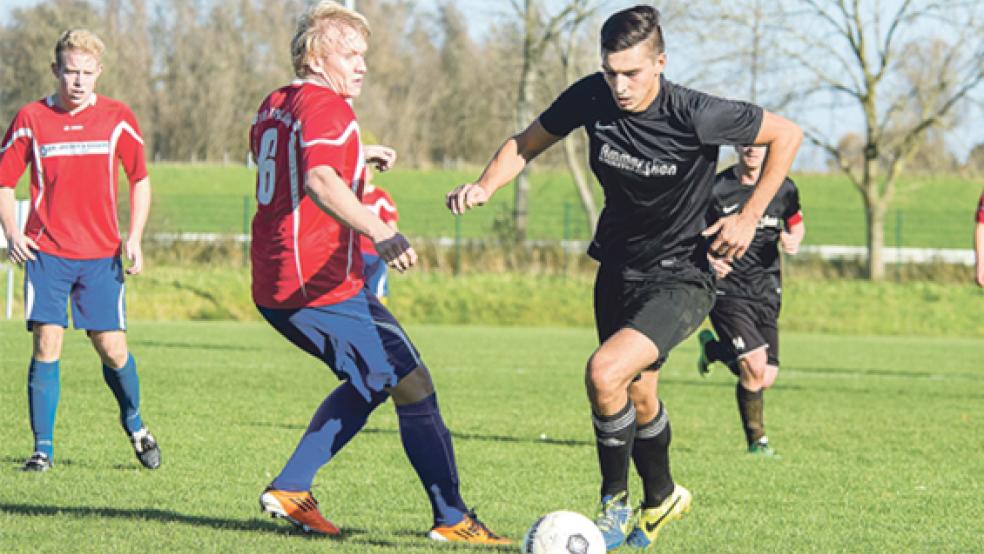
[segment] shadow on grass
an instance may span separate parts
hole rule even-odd
[[[259,347],[225,344],[211,344],[150,340],[135,340],[130,343],[133,346],[144,346],[153,348],[176,349],[200,350],[211,351],[258,351],[263,349]]]
[[[519,437],[513,436],[455,432],[451,431],[452,436],[455,440],[466,441],[503,442],[521,444],[538,444],[569,447],[594,446],[594,441],[574,439],[564,439],[529,437]],[[306,425],[285,424],[269,422],[251,422],[242,424],[255,427],[268,427],[296,431],[302,431],[306,429]],[[389,429],[374,427],[365,427],[359,433],[371,434],[398,435],[399,431],[395,429]]]
[[[290,535],[309,540],[322,540],[332,543],[343,543],[360,544],[399,550],[406,548],[405,543],[367,537],[369,530],[359,528],[342,528],[342,537],[327,537],[307,534],[289,525],[258,519],[242,520],[183,514],[167,510],[151,509],[129,509],[102,507],[56,506],[0,503],[0,513],[18,516],[35,517],[55,517],[64,516],[80,518],[129,519],[145,521],[149,520],[169,524],[177,523],[211,528],[222,531],[237,531],[271,533],[279,535]],[[396,536],[416,538],[428,544],[435,544],[418,531],[403,530],[395,532]],[[514,548],[483,548],[483,552],[514,552]]]
[[[904,371],[888,369],[873,368],[869,369],[820,367],[790,367],[785,371],[817,375],[854,375],[937,381],[943,382],[950,381],[984,381],[984,374],[966,373],[946,373],[922,371]]]

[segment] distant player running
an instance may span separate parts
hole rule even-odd
[[[310,491],[316,472],[330,460],[361,430],[372,410],[393,396],[404,449],[429,499],[434,523],[428,535],[433,540],[497,545],[510,543],[487,529],[467,507],[461,496],[451,436],[442,418],[429,371],[403,329],[378,299],[364,288],[362,259],[358,251],[358,234],[369,235],[381,257],[400,272],[414,265],[417,256],[406,240],[360,203],[368,162],[385,171],[397,157],[391,148],[363,145],[351,101],[360,94],[366,71],[364,58],[370,33],[364,16],[324,0],[312,7],[300,18],[291,48],[297,81],[272,92],[261,104],[250,133],[252,152],[258,164],[256,197],[258,205],[252,228],[252,296],[263,317],[290,342],[328,365],[343,382],[320,404],[289,461],[260,497],[261,509],[313,533],[338,536],[340,529],[323,517]],[[347,500],[342,490],[335,501]]]
[[[372,240],[363,234],[360,238],[360,249],[364,262],[364,274],[366,288],[374,294],[383,304],[387,303],[389,288],[389,282],[386,262],[379,255]],[[367,176],[368,180],[365,184],[362,202],[370,211],[393,229],[393,231],[398,231],[398,224],[399,216],[395,203],[388,192],[372,183],[371,169],[367,167]]]
[[[671,434],[667,411],[657,396],[658,371],[671,349],[695,331],[709,311],[714,299],[713,280],[707,266],[705,235],[716,235],[710,248],[721,257],[740,258],[753,238],[757,222],[788,171],[802,137],[797,125],[748,103],[725,100],[673,84],[661,76],[667,61],[658,12],[652,6],[641,5],[613,14],[601,28],[602,72],[587,76],[569,87],[527,129],[505,141],[476,182],[460,185],[447,194],[447,206],[456,214],[486,203],[493,193],[514,178],[532,159],[578,127],[586,130],[590,145],[590,165],[605,192],[605,204],[589,254],[600,262],[593,301],[600,345],[587,362],[585,380],[591,408],[602,480],[598,523],[610,550],[626,542],[635,547],[650,546],[663,526],[690,509],[691,494],[671,479],[668,452]],[[773,152],[753,195],[742,209],[705,228],[720,144],[770,144]],[[632,459],[643,481],[644,497],[635,520],[628,499],[628,471]]]
[[[978,204],[976,218],[975,241],[976,267],[976,279],[977,283],[980,287],[984,287],[984,194],[983,192]]]
[[[75,329],[85,329],[102,362],[103,377],[119,403],[120,421],[140,462],[152,470],[160,465],[160,451],[153,436],[145,429],[140,412],[140,387],[135,362],[127,347],[123,272],[117,209],[118,173],[121,162],[130,184],[131,212],[128,238],[122,249],[131,264],[125,273],[136,276],[143,268],[141,241],[151,202],[151,192],[144,156],[143,140],[134,115],[125,104],[93,92],[102,70],[100,59],[105,46],[97,36],[86,30],[69,30],[58,39],[51,69],[58,83],[57,93],[24,106],[15,116],[0,146],[0,221],[8,242],[8,257],[13,263],[25,263],[25,307],[27,326],[35,338],[28,378],[29,411],[35,451],[24,465],[24,471],[46,471],[52,467],[54,458],[53,436],[56,411],[60,396],[60,357],[70,298]],[[14,225],[15,186],[29,163],[31,167],[31,210],[23,233]]]
[[[744,257],[735,261],[709,256],[710,263],[718,277],[716,301],[710,315],[712,323],[721,341],[716,340],[713,332],[705,330],[698,334],[701,349],[698,364],[699,373],[707,375],[711,361],[722,361],[740,378],[736,388],[737,402],[749,453],[767,456],[775,455],[765,433],[763,392],[775,382],[779,368],[778,318],[781,304],[781,268],[779,248],[788,254],[797,254],[805,229],[797,189],[793,181],[786,178],[760,219],[754,238]],[[768,148],[760,146],[740,146],[736,148],[739,158],[738,163],[717,175],[714,188],[714,203],[708,219],[714,221],[743,208],[753,193],[761,176]]]

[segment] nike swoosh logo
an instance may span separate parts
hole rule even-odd
[[[613,123],[604,125],[599,121],[596,121],[595,125],[595,129],[599,131],[616,130],[617,126]]]
[[[722,212],[725,214],[729,214],[733,212],[738,209],[739,205],[737,203],[730,206],[727,206],[722,208]]]
[[[646,531],[650,533],[654,532],[660,524],[668,515],[672,513],[675,507],[679,502],[682,497],[678,496],[671,505],[669,509],[657,520],[651,523],[645,523]]]
[[[618,447],[626,445],[625,441],[620,440],[612,437],[612,438],[599,439],[598,442],[605,446],[612,447]]]

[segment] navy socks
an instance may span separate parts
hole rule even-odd
[[[333,458],[365,424],[372,411],[387,399],[387,395],[381,394],[371,400],[366,400],[353,385],[346,381],[337,387],[322,403],[316,411],[303,437],[283,469],[271,485],[273,488],[291,491],[309,491],[316,472]]]
[[[441,417],[435,393],[428,397],[415,403],[395,407],[399,421],[401,437],[406,454],[415,470],[431,502],[435,525],[452,525],[460,522],[468,511],[460,495],[456,463],[450,433]]]

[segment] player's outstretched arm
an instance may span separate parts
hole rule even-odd
[[[124,254],[131,265],[125,272],[130,275],[137,275],[143,270],[142,238],[149,215],[152,195],[149,177],[145,177],[134,184],[131,190],[131,211],[130,226],[127,240],[124,246]]]
[[[780,244],[783,252],[790,255],[794,255],[798,254],[800,245],[805,235],[805,225],[801,220],[793,225],[786,231],[782,232],[780,236]]]
[[[34,251],[38,249],[36,243],[28,237],[22,234],[16,223],[15,207],[16,203],[14,189],[9,187],[0,187],[0,222],[8,247],[8,258],[14,263],[18,264],[35,259]]]
[[[509,183],[521,172],[526,165],[542,152],[562,138],[551,134],[536,120],[520,133],[511,137],[504,142],[485,168],[477,181],[457,186],[446,195],[446,206],[455,214],[461,214],[474,207],[484,205],[498,189]]]
[[[305,191],[320,209],[331,215],[342,224],[368,237],[374,242],[381,257],[392,267],[402,272],[416,263],[417,255],[403,236],[395,231],[361,203],[359,199],[331,166],[317,166],[307,172],[305,183]]]
[[[765,110],[760,130],[755,140],[755,145],[765,145],[769,147],[769,154],[763,167],[762,174],[751,196],[742,209],[740,213],[722,218],[703,232],[705,236],[717,235],[710,247],[710,252],[719,256],[734,259],[742,257],[755,235],[756,225],[788,174],[803,137],[802,131],[795,123]]]

